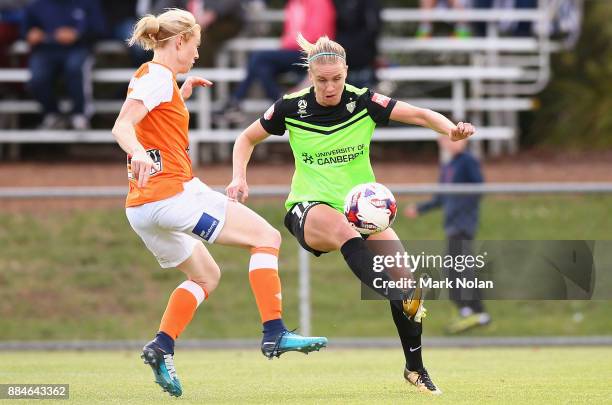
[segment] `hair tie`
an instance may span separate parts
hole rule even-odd
[[[310,63],[314,60],[320,57],[325,56],[335,56],[340,58],[344,60],[346,58],[345,57],[337,53],[331,52],[321,52],[312,56],[307,59],[307,62]]]
[[[169,40],[176,37],[187,33],[194,29],[194,26],[195,28],[197,24],[192,25],[190,28],[179,32],[169,37],[159,40],[161,42]]]

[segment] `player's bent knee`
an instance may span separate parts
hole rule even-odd
[[[218,286],[221,275],[220,268],[202,244],[196,244],[192,256],[177,267],[191,280],[199,285],[209,294]]]
[[[194,277],[190,277],[190,280],[194,282],[200,286],[205,292],[206,296],[210,295],[217,287],[220,281],[221,275],[220,269],[217,267],[214,269],[208,269],[202,274]]]
[[[193,282],[200,286],[204,292],[205,299],[207,299],[211,293],[215,289],[218,284],[217,282],[217,285],[211,285],[208,283],[201,280],[195,279],[191,279],[189,280]]]
[[[359,234],[347,223],[342,222],[338,221],[337,223],[334,223],[333,227],[330,231],[330,234],[333,235],[334,242],[336,243],[338,248],[342,246],[348,240],[359,236]]]
[[[270,247],[274,248],[279,249],[281,245],[282,239],[281,233],[275,228],[268,224],[267,225],[262,235],[258,236],[256,244],[252,247]]]

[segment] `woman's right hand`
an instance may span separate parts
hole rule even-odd
[[[415,204],[410,204],[412,205],[407,206],[404,211],[404,215],[409,218],[414,219],[412,218],[417,218],[419,215],[418,210]]]
[[[241,177],[234,177],[231,182],[226,188],[226,194],[230,200],[238,201],[244,203],[248,197],[248,186],[245,178]]]
[[[139,188],[146,186],[151,173],[154,162],[144,149],[139,149],[132,155],[131,162],[131,171],[134,177],[137,181],[137,184]]]

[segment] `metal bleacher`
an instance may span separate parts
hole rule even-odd
[[[477,139],[490,141],[489,151],[494,154],[502,153],[504,145],[510,153],[517,149],[518,129],[518,112],[534,108],[531,96],[541,91],[550,78],[550,54],[558,49],[545,32],[529,38],[501,37],[497,29],[497,22],[509,20],[548,24],[554,14],[555,0],[541,0],[539,8],[527,10],[465,10],[461,11],[435,10],[428,12],[412,9],[385,9],[382,16],[385,23],[415,23],[426,18],[432,21],[477,21],[486,23],[487,33],[486,37],[469,39],[435,38],[424,40],[400,37],[384,37],[380,39],[380,52],[388,56],[423,53],[438,54],[465,54],[467,63],[460,66],[397,66],[381,68],[376,72],[380,81],[414,83],[433,82],[449,88],[451,97],[435,98],[408,98],[408,102],[447,113],[455,120],[469,120],[478,126]],[[229,41],[218,56],[216,69],[193,69],[190,74],[204,77],[215,82],[215,98],[210,89],[198,89],[193,98],[187,102],[188,109],[196,115],[196,126],[190,133],[192,145],[190,149],[194,163],[211,158],[210,148],[200,148],[199,144],[208,143],[219,144],[216,151],[222,159],[229,157],[229,145],[239,133],[240,129],[224,129],[222,125],[213,125],[210,112],[225,101],[229,94],[229,84],[243,79],[245,62],[249,51],[278,48],[279,38],[244,36]],[[79,131],[68,130],[56,131],[25,130],[5,127],[0,130],[0,144],[51,143],[99,143],[114,142],[110,129]],[[436,136],[430,129],[404,128],[378,128],[373,139],[377,141],[398,140],[433,140]],[[93,78],[94,83],[128,83],[134,69],[94,69]],[[0,115],[6,115],[39,112],[39,107],[34,100],[5,100],[0,100]],[[0,68],[0,83],[23,83],[29,80],[30,72],[23,68]],[[95,99],[94,106],[96,113],[117,113],[122,101]],[[267,11],[251,17],[253,21],[274,24],[282,21],[282,11]],[[248,113],[262,113],[269,105],[271,101],[251,99],[244,101],[243,108]],[[95,46],[98,54],[125,52],[124,45],[118,42],[100,42]],[[27,44],[19,42],[13,46],[13,52],[19,54],[28,53]],[[287,137],[271,137],[270,142],[285,142]],[[483,144],[477,141],[477,153]],[[62,108],[67,108],[68,102],[62,102]]]

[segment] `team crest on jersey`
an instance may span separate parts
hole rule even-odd
[[[352,101],[352,102],[346,104],[346,109],[350,112],[348,113],[353,113],[353,112],[355,109],[356,105],[356,101]]]
[[[298,102],[298,112],[297,112],[300,117],[301,118],[305,118],[309,116],[307,113],[306,109],[307,107],[307,101],[303,99],[300,99]]]
[[[374,93],[371,99],[374,102],[386,108],[388,105],[391,99],[387,96],[378,93]]]
[[[272,119],[274,112],[274,104],[272,104],[267,110],[264,114],[264,119],[269,121],[270,120]]]
[[[152,149],[145,151],[148,155],[153,161],[153,166],[151,167],[149,175],[153,176],[163,171],[163,165],[162,160],[161,151],[157,149]],[[132,156],[128,154],[127,159],[127,163],[128,179],[134,179],[133,173],[131,169],[131,164]]]

